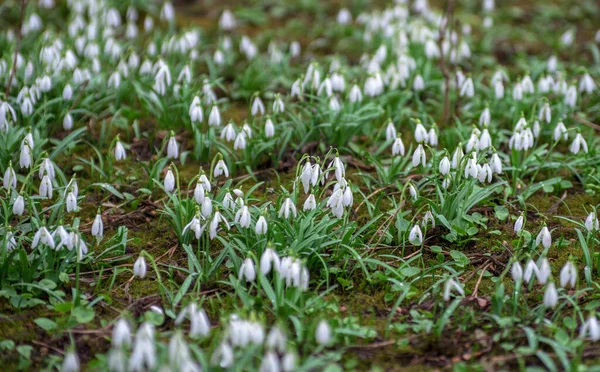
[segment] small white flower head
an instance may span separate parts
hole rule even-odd
[[[173,173],[171,169],[171,167],[169,167],[166,173],[164,180],[164,185],[165,191],[169,193],[173,191],[174,190],[176,185],[176,181]]]
[[[460,95],[461,97],[465,96],[471,99],[474,95],[474,84],[472,78],[469,76],[470,77],[466,78],[461,87],[460,91]]]
[[[585,221],[585,226],[586,228],[589,232],[596,231],[600,230],[600,224],[597,217],[596,211],[591,211],[588,215]]]
[[[425,83],[423,77],[419,74],[417,74],[414,79],[413,84],[413,90],[415,90],[417,92],[423,91],[425,87]]]
[[[117,321],[113,328],[112,335],[112,345],[115,349],[125,345],[127,346],[131,345],[132,338],[131,335],[131,329],[127,320],[122,318]]]
[[[596,88],[596,85],[589,73],[585,73],[582,77],[579,83],[579,92],[584,92],[589,94],[593,92]]]
[[[142,279],[146,276],[147,271],[147,267],[146,262],[144,256],[140,255],[134,264],[133,269],[134,276],[138,277]]]
[[[363,98],[362,92],[358,85],[354,84],[350,90],[348,97],[351,103],[353,103],[362,102]]]
[[[114,155],[116,160],[118,161],[126,159],[126,153],[124,148],[118,138],[115,146]]]
[[[240,268],[238,276],[238,279],[242,280],[243,279],[247,282],[254,282],[256,278],[256,275],[254,261],[250,258],[246,258],[243,262]]]
[[[18,195],[13,204],[12,210],[14,214],[19,216],[23,215],[24,211],[24,207],[25,207],[24,203],[24,199],[22,195]]]
[[[268,229],[268,225],[266,220],[264,216],[261,215],[258,219],[255,226],[255,231],[257,235],[263,235],[267,233]]]
[[[428,141],[428,133],[427,131],[421,122],[418,122],[416,125],[414,135],[415,140],[419,143],[427,143]]]
[[[258,93],[255,93],[251,108],[251,112],[252,116],[263,115],[264,115],[265,111],[265,106]]]
[[[580,150],[582,150],[586,153],[588,153],[588,146],[586,141],[581,134],[582,133],[577,133],[576,136],[571,144],[569,149],[571,153],[576,154],[580,152]]]
[[[539,268],[537,274],[538,283],[542,285],[546,284],[546,283],[551,276],[551,267],[547,258],[544,257],[541,262],[542,263],[538,266]]]
[[[213,103],[211,110],[209,114],[208,123],[211,126],[217,127],[220,126],[221,122],[221,117],[219,109],[217,105]]]
[[[584,339],[589,333],[589,338],[594,342],[600,340],[600,325],[594,313],[591,313],[587,319],[581,326],[580,331],[580,338]]]
[[[569,286],[574,289],[577,281],[577,271],[575,265],[571,261],[567,261],[563,267],[560,272],[560,286],[565,287]]]
[[[449,156],[444,156],[440,162],[439,166],[439,170],[440,174],[445,176],[446,175],[449,173],[450,169],[450,161],[448,157]]]
[[[303,209],[304,211],[308,211],[316,209],[317,205],[316,200],[314,194],[310,194],[305,201],[303,205]]]
[[[511,274],[514,282],[519,282],[524,279],[523,278],[523,269],[521,265],[518,261],[515,261],[512,265],[511,270]]]
[[[63,361],[62,370],[64,372],[79,372],[80,370],[80,362],[78,356],[74,350],[71,350],[66,353]]]
[[[538,246],[541,242],[543,246],[543,247],[547,249],[551,246],[552,242],[551,234],[547,226],[544,226],[538,234],[536,238],[536,246]]]
[[[236,26],[237,22],[233,14],[229,9],[225,9],[221,15],[221,16],[219,20],[219,25],[220,29],[227,31],[233,30]]]
[[[346,8],[342,8],[338,13],[336,19],[337,23],[341,25],[347,25],[352,23],[352,15],[350,11]]]
[[[234,221],[239,224],[241,228],[246,228],[250,227],[251,221],[251,217],[248,206],[244,206],[238,210],[235,215]]]
[[[223,159],[219,159],[213,171],[213,175],[215,178],[220,176],[223,175],[227,178],[229,178],[229,171]]]
[[[265,137],[267,138],[271,138],[274,136],[275,132],[275,128],[273,122],[270,117],[267,117],[267,119],[265,122],[265,128],[264,126],[265,133]]]
[[[9,165],[5,171],[3,179],[3,186],[6,190],[15,189],[16,189],[17,185],[17,177],[15,172],[12,166],[12,162],[10,162]]]
[[[426,153],[422,144],[419,144],[416,149],[414,153],[413,152],[412,163],[413,167],[418,167],[420,163],[423,166],[427,165],[426,164]]]
[[[330,327],[327,321],[323,320],[321,320],[318,325],[315,332],[315,338],[318,344],[324,346],[328,345],[331,341],[332,337],[332,332]]]
[[[234,150],[242,150],[246,148],[246,133],[243,131],[241,131],[236,137],[234,143]]]
[[[297,212],[296,207],[294,203],[291,199],[290,197],[287,197],[282,204],[279,211],[279,217],[282,218],[288,219],[291,217],[295,218],[297,216]]]
[[[52,182],[48,176],[49,175],[44,175],[40,183],[39,192],[40,197],[44,199],[52,199],[53,191],[53,187]]]
[[[491,116],[490,112],[489,107],[486,106],[482,112],[479,118],[479,124],[480,126],[489,125],[491,121]]]
[[[167,1],[168,2],[165,2],[160,12],[160,19],[163,21],[170,22],[174,21],[175,17],[175,10],[173,5],[171,2]]]
[[[546,287],[545,294],[544,292],[543,300],[544,306],[548,307],[549,308],[553,308],[557,305],[558,301],[558,293],[555,286],[554,282],[549,282]]]
[[[67,212],[72,212],[77,210],[77,199],[73,191],[71,191],[67,194],[66,201],[66,206]]]
[[[280,270],[280,266],[281,262],[279,257],[277,253],[271,247],[267,247],[263,253],[260,260],[260,269],[263,275],[268,275],[273,267],[278,273]]]
[[[537,278],[539,271],[538,267],[535,262],[531,259],[530,258],[526,264],[523,276],[524,281],[528,284],[534,274],[535,274]]]
[[[411,244],[416,245],[421,245],[423,242],[423,237],[422,232],[418,224],[415,224],[411,230],[409,234],[409,240]]]
[[[577,91],[574,85],[571,85],[567,90],[565,96],[564,101],[566,105],[572,108],[576,106],[578,96],[577,95]]]
[[[454,290],[459,294],[464,297],[465,293],[461,285],[453,279],[451,278],[445,282],[444,286],[443,297],[444,301],[449,301],[450,299],[451,294],[452,290]]]
[[[490,160],[489,164],[494,174],[502,174],[503,169],[502,162],[499,156],[496,152],[494,152]]]
[[[168,141],[167,148],[167,157],[170,159],[177,159],[179,156],[179,146],[176,139],[175,135],[171,131],[171,134]]]
[[[70,112],[67,112],[63,119],[63,128],[64,130],[69,131],[72,129],[73,125],[73,119]]]
[[[524,214],[521,214],[517,219],[514,225],[514,230],[515,234],[519,235],[522,230],[524,226],[525,221],[524,218]]]

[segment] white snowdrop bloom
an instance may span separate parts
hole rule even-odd
[[[244,122],[243,127],[242,125],[242,130],[248,138],[252,138],[252,130],[250,126],[249,126],[247,122]]]
[[[490,112],[489,107],[485,107],[481,114],[479,118],[479,124],[480,126],[489,125],[491,121],[491,116]]]
[[[166,2],[165,2],[160,12],[160,20],[170,22],[174,21],[175,17],[175,10],[172,3],[168,1]]]
[[[478,180],[483,183],[485,182],[489,183],[492,179],[492,172],[491,167],[487,164],[479,165],[478,163],[477,168],[478,173],[477,176]]]
[[[338,24],[345,25],[352,23],[352,15],[350,11],[346,8],[342,8],[338,13],[336,19]]]
[[[53,190],[53,186],[51,181],[48,175],[44,175],[40,183],[39,192],[40,197],[43,199],[52,199]]]
[[[281,353],[285,352],[287,345],[287,338],[285,334],[278,326],[274,326],[269,332],[266,339],[265,344],[267,348],[271,350],[278,351]]]
[[[579,337],[583,339],[589,334],[589,338],[594,342],[600,340],[600,326],[596,317],[594,313],[591,313],[585,322],[581,325]],[[600,35],[600,30],[599,33]]]
[[[511,269],[511,274],[514,282],[520,282],[523,278],[523,269],[521,265],[518,261],[516,261],[512,264]]]
[[[400,154],[402,156],[406,155],[405,154],[405,149],[404,145],[400,136],[397,136],[393,143],[392,148],[392,155],[396,156],[396,155]]]
[[[66,353],[63,361],[62,370],[64,372],[79,372],[80,370],[80,364],[79,359],[75,351],[73,350]]]
[[[304,211],[308,211],[316,209],[317,205],[315,197],[313,194],[310,194],[305,201],[303,205],[303,209]]]
[[[64,227],[59,225],[53,234],[53,238],[55,237],[54,236],[58,235],[60,240],[58,246],[57,244],[54,248],[58,251],[62,246],[66,247],[70,250],[74,249],[73,248],[73,244],[72,235],[68,233]]]
[[[331,80],[329,76],[327,76],[321,83],[317,91],[317,95],[321,95],[324,91],[327,97],[331,97],[333,93],[333,90]],[[370,76],[367,80],[367,81],[372,78]],[[365,89],[365,93],[367,91],[366,87]],[[366,82],[365,85],[367,84]]]
[[[514,231],[517,235],[521,232],[524,225],[524,216],[522,213],[517,219],[515,222],[513,229]]]
[[[213,103],[211,110],[209,114],[208,123],[211,126],[217,127],[220,126],[221,122],[221,117],[219,109],[217,105]]]
[[[542,243],[543,247],[547,249],[551,246],[552,241],[550,232],[547,226],[544,226],[539,233],[536,238],[536,246]]]
[[[265,122],[265,129],[264,127],[265,133],[265,137],[267,138],[271,138],[274,136],[275,132],[275,128],[273,123],[270,117],[267,117],[267,119]]]
[[[225,62],[225,54],[219,49],[218,49],[214,52],[213,56],[213,60],[215,64],[219,65],[223,65]]]
[[[103,236],[103,229],[104,227],[102,219],[101,214],[98,213],[95,217],[92,225],[91,232],[92,236],[94,236],[101,239]]]
[[[220,29],[228,31],[232,30],[236,27],[237,23],[237,22],[233,14],[229,9],[225,9],[221,15],[219,19],[219,25]]]
[[[571,29],[566,31],[561,35],[560,41],[562,45],[563,46],[567,47],[572,45],[575,39],[575,30]]]
[[[339,101],[336,96],[332,96],[329,101],[329,107],[333,112],[337,112],[341,110],[341,105]]]
[[[301,79],[297,79],[292,85],[290,95],[292,98],[296,97],[300,98],[302,96],[303,86]]]
[[[467,178],[476,178],[478,174],[477,161],[475,153],[473,153],[473,156],[468,159],[464,170],[464,177]]]
[[[571,153],[575,154],[579,153],[580,150],[582,150],[586,153],[588,153],[588,148],[587,143],[581,134],[582,133],[577,133],[576,137],[574,139],[569,148]]]
[[[557,305],[558,301],[558,293],[556,289],[554,282],[550,282],[546,287],[546,289],[543,298],[543,302],[546,307],[553,308]]]
[[[417,93],[418,92],[422,91],[425,87],[425,83],[422,76],[419,74],[417,74],[414,79],[413,84],[413,91],[414,89]]]
[[[194,232],[194,235],[197,240],[200,239],[201,236],[204,231],[204,227],[201,224],[200,217],[199,219],[200,214],[197,213],[192,219],[184,228],[181,234],[185,234],[188,230]]]
[[[268,225],[266,220],[264,216],[260,215],[258,219],[255,226],[255,231],[257,235],[262,235],[266,234],[268,229]]]
[[[535,273],[536,278],[537,277],[539,272],[539,269],[535,262],[531,259],[530,258],[526,264],[523,276],[524,281],[528,284]]]
[[[274,352],[270,351],[267,351],[263,357],[263,358],[260,365],[260,371],[263,372],[277,372],[281,371],[281,368],[279,359],[278,355]]]
[[[593,212],[590,212],[585,221],[585,226],[586,228],[589,232],[596,231],[600,230],[600,224],[595,211],[591,211]]]
[[[229,178],[229,171],[223,159],[220,159],[215,166],[214,170],[213,171],[213,175],[215,178],[220,176],[223,175],[227,178]]]
[[[563,122],[561,121],[560,121],[555,128],[553,133],[554,137],[554,141],[557,142],[561,140],[568,140],[568,135],[567,130]]]
[[[414,153],[413,152],[412,163],[413,167],[418,167],[419,163],[423,166],[427,165],[426,164],[426,154],[422,144],[419,144],[416,149]]]
[[[450,169],[450,162],[447,156],[444,156],[440,162],[439,165],[439,171],[441,175],[446,175],[449,173]]]
[[[248,206],[243,206],[243,207],[239,209],[236,213],[234,220],[235,222],[240,224],[240,227],[245,228],[246,228],[250,227],[251,219],[251,217]]]
[[[513,98],[515,101],[519,101],[523,99],[523,95],[524,93],[523,88],[521,82],[517,82],[513,88]]]
[[[40,166],[39,173],[39,178],[41,179],[45,175],[46,175],[51,179],[49,180],[54,180],[56,176],[54,166],[50,159],[49,158],[45,158]]]
[[[572,108],[576,106],[577,98],[577,93],[576,89],[574,85],[570,85],[565,95],[564,101],[567,106],[572,107]]]
[[[133,371],[140,371],[153,370],[157,364],[156,355],[156,351],[154,341],[154,329],[151,323],[144,322],[137,332],[132,353],[129,359],[128,366],[128,370]]]
[[[574,289],[577,281],[577,271],[574,264],[570,261],[567,261],[563,267],[560,272],[560,286],[565,287],[569,286]]]
[[[388,124],[386,126],[386,131],[385,129],[386,137],[386,141],[393,141],[397,136],[397,132],[393,123],[390,118],[390,120],[388,120]]]
[[[542,285],[546,284],[546,283],[551,276],[551,267],[548,260],[544,257],[541,261],[540,265],[538,266],[538,270],[536,274],[537,276],[538,283]]]
[[[176,138],[172,133],[168,141],[167,150],[167,157],[170,159],[177,159],[179,156],[179,147]]]
[[[147,267],[145,259],[143,256],[139,256],[137,260],[135,262],[133,268],[134,275],[142,279],[146,276],[147,271]]]
[[[275,271],[280,271],[280,259],[276,252],[271,248],[266,248],[261,257],[260,262],[260,269],[263,275],[268,275],[273,267]]]
[[[225,209],[233,209],[233,208],[235,204],[234,200],[230,192],[228,191],[225,195],[222,203]]]
[[[223,129],[223,130],[220,137],[221,139],[226,141],[229,142],[233,141],[236,137],[236,134],[234,124],[230,121]]]
[[[487,128],[484,128],[478,140],[477,147],[478,150],[484,150],[490,147],[492,147],[492,142],[491,137]]]
[[[76,210],[77,210],[77,201],[76,197],[72,191],[68,193],[66,199],[66,206],[67,212],[72,212]]]
[[[494,152],[490,160],[489,165],[491,169],[494,174],[502,174],[503,168],[502,162],[499,156],[496,152]]]
[[[189,317],[190,319],[190,328],[189,335],[194,338],[201,337],[205,337],[210,334],[211,326],[210,322],[206,313],[203,309],[198,309],[194,311],[190,311]]]
[[[65,101],[69,101],[71,100],[73,96],[73,92],[72,88],[70,84],[66,84],[63,90],[62,96]]]
[[[265,107],[260,97],[259,97],[257,93],[254,97],[251,108],[251,112],[252,116],[263,115],[264,115],[265,111]]]
[[[444,286],[443,297],[444,301],[449,301],[452,290],[454,290],[460,295],[464,297],[465,293],[461,285],[453,279],[451,278],[445,282]]]
[[[460,143],[453,154],[451,164],[452,169],[458,169],[458,167],[459,167],[463,157],[464,157],[464,154],[462,150],[462,146]]]
[[[423,125],[420,122],[416,124],[414,135],[415,140],[419,143],[424,143],[428,142],[428,135],[427,131]]]
[[[286,219],[290,218],[290,216],[295,217],[293,218],[297,217],[297,212],[296,207],[292,200],[288,196],[284,201],[281,206],[278,214],[280,218],[282,217]]]
[[[172,192],[175,188],[176,184],[174,175],[171,169],[172,168],[169,168],[166,173],[164,180],[164,187],[166,192]]]
[[[521,85],[523,92],[523,93],[532,94],[533,94],[535,90],[534,87],[533,83],[529,75],[525,75],[522,79],[521,81]]]
[[[283,355],[281,362],[281,365],[282,371],[287,372],[291,372],[296,371],[297,367],[297,358],[295,353],[291,352],[288,352]]]
[[[208,197],[205,197],[203,202],[201,206],[201,214],[206,220],[212,213],[213,208],[212,204],[212,200]]]
[[[579,92],[585,92],[589,94],[593,92],[595,90],[596,86],[596,85],[589,73],[585,73],[582,77],[579,83]]]
[[[55,247],[53,236],[48,230],[45,226],[40,227],[34,236],[31,244],[31,248],[34,249],[41,243],[44,245],[48,246],[50,248],[54,249]]]
[[[335,173],[335,177],[338,182],[342,182],[342,179],[346,178],[345,177],[345,167],[339,156],[335,155],[337,156],[329,163],[328,167],[329,169],[333,168]],[[327,174],[326,173],[325,178],[327,178]]]
[[[408,188],[410,194],[412,199],[416,201],[418,199],[418,195],[417,190],[412,183],[409,183]]]
[[[285,108],[285,105],[282,99],[280,94],[276,94],[272,109],[273,113],[275,114],[284,112]]]
[[[232,367],[234,363],[234,359],[233,350],[230,345],[226,342],[222,342],[219,346],[215,351],[211,359],[212,363],[218,364],[222,368],[226,369]]]
[[[115,70],[110,76],[107,83],[107,86],[110,88],[118,89],[120,87],[121,81],[121,76],[118,70]]]
[[[438,46],[434,40],[432,39],[428,39],[425,44],[425,54],[428,59],[433,60],[431,59],[436,59],[440,57],[440,50]]]
[[[73,119],[70,112],[67,112],[63,119],[63,129],[69,131],[72,129],[73,125]]]
[[[471,99],[474,95],[474,85],[471,77],[468,77],[464,82],[461,87],[460,91],[460,95],[461,97],[465,96]]]
[[[3,181],[3,186],[6,190],[15,189],[16,189],[17,185],[17,177],[15,172],[13,168],[12,167],[12,163],[9,163],[9,165],[6,170],[4,174]]]
[[[289,49],[290,55],[292,58],[299,57],[301,53],[301,46],[299,42],[297,41],[293,41],[290,45]]]
[[[363,97],[360,88],[355,83],[350,90],[348,97],[351,103],[362,102]]]
[[[124,345],[130,346],[132,340],[131,333],[131,329],[126,319],[120,318],[116,323],[113,328],[112,335],[112,343],[111,341],[113,347],[118,348]]]
[[[319,345],[325,346],[329,344],[331,342],[332,336],[332,332],[330,327],[327,321],[323,320],[321,320],[318,324],[315,333],[315,339]]]
[[[346,84],[344,76],[338,72],[334,72],[331,76],[331,84],[333,91],[338,92],[344,92],[346,87]]]
[[[240,280],[244,279],[247,282],[254,282],[256,278],[256,274],[255,270],[254,261],[250,258],[246,258],[240,267],[238,278]]]
[[[550,106],[548,102],[545,102],[540,111],[538,116],[540,120],[545,120],[547,124],[551,122],[551,111]]]
[[[532,130],[534,138],[539,138],[539,136],[541,132],[541,125],[539,121],[540,120],[535,120],[533,126]]]
[[[123,146],[119,140],[118,139],[115,146],[114,155],[116,160],[118,161],[126,159],[126,154],[125,150]]]
[[[504,86],[502,81],[501,80],[497,80],[494,84],[494,90],[495,98],[498,99],[502,99],[504,96]]]
[[[24,203],[24,199],[22,195],[18,195],[13,204],[12,210],[13,212],[13,214],[20,216],[24,213],[24,207],[25,207]]]
[[[334,191],[327,201],[326,206],[331,208],[332,214],[338,218],[342,217],[344,210],[344,191],[340,188]]]
[[[414,245],[421,245],[423,242],[423,237],[422,232],[418,224],[415,224],[411,230],[409,234],[409,242]]]
[[[238,133],[234,142],[234,150],[242,150],[246,148],[246,136],[245,132],[241,131],[243,132]]]

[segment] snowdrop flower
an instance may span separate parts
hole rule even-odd
[[[425,86],[425,84],[423,78],[420,74],[417,74],[413,82],[413,89],[417,92],[419,92],[423,90]]]
[[[73,92],[72,88],[70,84],[66,84],[63,90],[62,96],[64,101],[69,101],[71,100],[73,96]]]
[[[233,350],[227,342],[223,342],[215,351],[212,357],[213,363],[217,363],[220,367],[225,369],[233,366],[234,360]]]
[[[272,121],[270,117],[267,117],[267,119],[265,123],[265,137],[267,138],[271,138],[273,137],[275,133],[275,129]]]
[[[397,132],[393,123],[390,118],[386,127],[385,134],[386,132],[386,141],[391,141],[397,138]]]
[[[279,211],[279,218],[283,217],[283,218],[287,219],[291,216],[295,218],[297,215],[297,211],[295,206],[292,200],[288,196],[284,201]]]
[[[519,235],[523,228],[524,224],[524,214],[521,214],[517,219],[514,225],[514,230],[515,234]]]
[[[223,159],[220,159],[217,163],[213,171],[213,175],[215,178],[220,176],[223,175],[227,178],[229,177],[229,171]]]
[[[66,206],[67,212],[72,212],[76,210],[77,208],[77,201],[76,197],[72,191],[68,193],[66,199]]]
[[[463,83],[460,90],[460,95],[461,97],[465,96],[471,99],[474,95],[474,85],[471,77],[468,77]]]
[[[120,141],[117,139],[114,152],[115,159],[118,161],[126,159],[126,153],[124,148]]]
[[[257,116],[257,114],[262,115],[260,116],[264,115],[265,111],[265,107],[258,93],[254,94],[254,99],[252,104],[251,111],[252,116]]]
[[[228,230],[229,229],[229,225],[227,221],[217,209],[210,223],[209,237],[212,240],[216,237],[219,223],[222,222],[225,226]]]
[[[464,173],[464,177],[467,178],[476,178],[478,174],[478,169],[477,164],[476,155],[477,154],[473,153],[472,157],[469,158],[465,167]]]
[[[197,240],[200,239],[201,236],[204,230],[204,228],[201,224],[199,216],[201,216],[200,215],[197,211],[197,213],[192,219],[184,228],[182,232],[182,234],[184,234],[189,230],[194,232],[194,235]]]
[[[209,197],[205,197],[201,207],[201,213],[202,215],[205,219],[212,214],[212,201]]]
[[[415,224],[411,230],[409,234],[409,240],[411,244],[416,245],[421,245],[423,242],[423,237],[422,232],[418,224]]]
[[[548,102],[545,102],[540,111],[538,116],[540,120],[544,120],[548,123],[552,122],[551,121],[551,111],[550,106]]]
[[[272,268],[274,268],[276,272],[280,270],[280,259],[276,252],[271,248],[267,247],[263,253],[260,260],[260,270],[263,275],[268,275]]]
[[[49,158],[45,158],[40,166],[39,173],[39,179],[43,178],[44,174],[48,176],[50,180],[54,180],[55,178],[55,171],[54,166],[50,160]]]
[[[521,83],[519,82],[517,82],[513,88],[513,98],[515,101],[519,101],[523,99],[523,88]]]
[[[502,99],[504,96],[504,86],[502,81],[501,80],[497,80],[494,84],[494,90],[495,98],[498,99]]]
[[[464,154],[462,150],[462,144],[459,143],[454,153],[453,154],[451,164],[452,169],[458,169],[458,167],[459,167],[463,157],[464,157]]]
[[[491,169],[494,174],[502,174],[503,167],[502,166],[502,162],[500,158],[496,152],[494,152],[490,160],[489,165]]]
[[[304,211],[308,211],[316,209],[317,204],[315,198],[316,197],[312,194],[310,194],[305,201],[303,205],[303,209]]]
[[[577,154],[582,148],[585,153],[588,153],[588,148],[587,143],[581,134],[582,133],[577,133],[576,137],[574,139],[569,148],[571,153],[576,154]]]
[[[103,223],[102,218],[100,213],[97,213],[93,222],[91,230],[91,234],[99,239],[102,239],[103,235]]]
[[[209,335],[211,328],[210,322],[206,313],[203,309],[199,309],[194,311],[190,311],[190,328],[189,335],[194,338],[199,337],[205,337]]]
[[[219,27],[223,30],[228,31],[233,30],[236,26],[237,22],[233,14],[229,9],[225,9],[221,15],[221,16],[219,20]]]
[[[491,182],[492,178],[492,172],[491,167],[487,164],[479,165],[478,163],[477,168],[477,177],[481,183],[488,181],[486,182]]]
[[[24,199],[22,195],[18,195],[17,198],[16,198],[12,208],[13,214],[20,216],[24,213]]]
[[[24,140],[21,146],[19,164],[21,168],[30,168],[31,164],[33,163],[33,159],[32,150],[30,146],[30,142]]]
[[[121,83],[121,76],[118,70],[115,70],[110,76],[107,83],[107,86],[110,88],[118,89]]]
[[[236,134],[233,122],[229,122],[223,129],[221,133],[221,139],[229,142],[233,141],[236,137]]]
[[[571,261],[567,261],[563,267],[560,272],[560,286],[563,287],[569,286],[574,289],[577,279],[577,272],[575,266]]]
[[[550,232],[547,226],[544,226],[539,233],[536,238],[536,246],[538,246],[541,242],[544,248],[546,248],[546,249],[550,247],[552,243],[551,236]]]
[[[300,56],[301,52],[301,46],[299,42],[297,41],[293,41],[290,45],[290,56],[293,58]]]
[[[124,345],[129,346],[131,343],[131,330],[129,324],[125,319],[122,318],[117,321],[113,328],[112,335],[112,346],[115,348],[119,348]]]
[[[173,3],[166,1],[160,11],[160,19],[163,21],[172,22],[175,18],[175,10],[172,4]]]
[[[512,265],[511,270],[511,274],[514,282],[520,282],[523,278],[523,269],[521,265],[518,261],[515,261]]]
[[[351,103],[362,102],[363,97],[360,88],[355,84],[350,90],[348,97]]]
[[[484,128],[479,138],[477,145],[477,149],[480,150],[484,150],[492,146],[492,142],[491,137],[487,128]]]
[[[156,365],[156,352],[154,342],[154,327],[149,323],[147,322],[142,324],[137,333],[132,354],[129,360],[128,369],[132,371],[138,371],[153,370]]]
[[[9,162],[9,165],[4,174],[3,181],[3,186],[6,190],[15,189],[16,189],[17,185],[17,177],[15,172],[13,168],[12,167],[12,162]]]
[[[63,361],[62,370],[64,372],[79,372],[80,368],[80,364],[79,359],[75,351],[73,350],[70,351],[66,353]]]
[[[405,149],[404,145],[400,136],[397,136],[393,143],[392,148],[392,155],[396,156],[396,155],[400,154],[402,156],[406,155],[405,154]]]
[[[412,199],[416,201],[418,198],[418,194],[416,189],[412,183],[409,183],[408,188],[410,194],[412,198]]]
[[[577,92],[575,86],[571,85],[567,90],[564,101],[567,106],[572,107],[572,108],[576,106],[577,98]]]
[[[600,230],[600,224],[595,211],[591,211],[593,212],[590,212],[585,221],[585,226],[586,228],[589,232],[596,231]]]
[[[561,120],[557,125],[554,130],[554,141],[557,142],[561,140],[566,140],[568,139],[568,135],[567,130],[563,122]]]
[[[591,313],[587,319],[581,326],[580,331],[580,338],[585,338],[589,334],[590,339],[594,342],[600,340],[600,326],[596,317],[594,313]]]
[[[72,129],[73,125],[73,119],[70,112],[67,112],[63,119],[63,129],[68,131]]]
[[[336,19],[338,24],[343,25],[347,25],[351,23],[352,23],[352,15],[348,9],[346,8],[342,8],[338,13]]]
[[[246,258],[240,267],[238,278],[240,280],[245,279],[247,283],[248,282],[254,282],[256,278],[256,274],[254,265],[254,261],[250,258]]]
[[[529,282],[535,273],[537,277],[538,275],[539,270],[535,262],[531,259],[529,259],[525,267],[523,278],[526,283],[530,283]]]
[[[296,97],[300,98],[302,97],[302,93],[303,87],[302,80],[303,79],[299,78],[292,84],[290,95],[292,98]]]
[[[167,150],[167,157],[170,159],[174,159],[178,158],[179,154],[179,147],[176,140],[174,133],[171,133],[170,137],[168,141]]]
[[[246,135],[244,131],[238,133],[234,142],[234,150],[242,150],[246,148]]]
[[[53,235],[49,232],[45,226],[40,227],[34,236],[31,246],[34,250],[38,245],[40,243],[41,243],[53,249],[55,248],[55,244],[53,239]]]
[[[426,154],[422,144],[419,144],[414,153],[413,152],[412,163],[413,167],[417,167],[420,162],[422,166],[425,166],[426,162]]]
[[[39,194],[41,198],[46,199],[52,199],[53,191],[53,186],[51,181],[48,175],[44,175],[41,181],[39,189]]]
[[[549,282],[546,288],[543,299],[544,306],[551,308],[554,308],[558,302],[558,293],[556,289],[555,285],[553,282]]]
[[[444,156],[440,162],[439,167],[439,171],[441,175],[446,175],[449,173],[450,169],[450,162],[447,156]]]
[[[593,80],[589,74],[590,73],[585,73],[581,79],[579,83],[579,92],[585,92],[589,94],[593,92],[595,90],[596,86],[595,82]]]
[[[318,325],[315,332],[315,338],[318,344],[324,346],[328,345],[331,341],[332,336],[332,332],[330,327],[327,321],[323,320],[321,320]]]
[[[459,295],[464,296],[465,295],[464,291],[460,284],[455,281],[454,279],[450,278],[445,282],[444,286],[443,297],[444,301],[449,301],[450,299],[451,291],[454,289]]]
[[[265,217],[261,215],[258,219],[255,226],[255,231],[257,235],[263,235],[267,233],[268,227],[267,221],[266,221]]]
[[[550,278],[551,274],[551,268],[547,258],[544,257],[541,262],[541,264],[537,267],[539,268],[537,274],[538,283],[542,285],[546,284],[547,280]]]
[[[58,250],[62,247],[66,247],[70,250],[72,250],[73,246],[72,236],[66,230],[63,226],[58,226],[54,233],[52,234],[53,239],[57,234],[59,236],[60,240],[59,244],[55,246],[55,250],[59,251]]]
[[[175,178],[172,171],[170,167],[169,167],[165,176],[164,181],[164,187],[166,192],[172,192],[175,188]]]
[[[235,222],[240,224],[240,227],[245,228],[246,228],[250,227],[251,219],[251,218],[248,206],[244,206],[236,212],[234,220]]]
[[[209,116],[208,121],[208,125],[217,127],[220,126],[221,122],[221,118],[219,109],[217,105],[213,103]]]
[[[414,136],[415,140],[419,143],[424,143],[428,142],[428,135],[427,131],[423,125],[421,124],[423,123],[418,122],[415,128]]]
[[[479,118],[479,125],[481,126],[488,125],[491,121],[491,116],[490,112],[489,107],[486,106],[482,112]]]
[[[147,271],[147,267],[146,262],[144,256],[139,256],[137,260],[135,262],[133,268],[134,276],[136,276],[142,279],[146,276]]]
[[[436,124],[434,123],[432,128],[429,130],[428,134],[429,144],[434,147],[438,145],[438,141],[437,128]]]
[[[346,178],[345,177],[345,166],[337,154],[336,157],[329,163],[328,168],[333,168],[335,173],[335,177],[338,182],[342,182],[342,179]],[[325,178],[328,177],[326,173]]]

